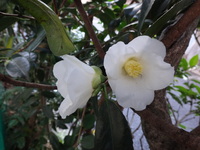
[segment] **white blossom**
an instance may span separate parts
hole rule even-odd
[[[169,85],[173,81],[174,71],[174,67],[171,67],[171,65],[163,61],[166,54],[166,49],[163,43],[155,39],[153,39],[147,36],[140,36],[131,41],[127,45],[122,42],[119,42],[110,47],[105,56],[104,62],[104,66],[108,77],[108,81],[112,89],[116,96],[118,103],[122,106],[127,108],[128,107],[134,108],[135,110],[140,111],[145,109],[147,105],[151,104],[154,98],[154,91],[162,89]]]
[[[95,84],[99,84],[96,82],[96,78],[98,80],[99,75],[97,75],[94,69],[86,64],[82,62],[75,57],[73,56],[65,55],[61,57],[63,58],[63,60],[56,63],[54,66],[53,70],[54,76],[58,79],[56,84],[59,92],[64,98],[63,102],[61,104],[58,110],[62,118],[66,118],[66,117],[74,112],[79,108],[83,108],[86,104],[89,99],[92,95],[94,88],[93,82],[95,81]]]

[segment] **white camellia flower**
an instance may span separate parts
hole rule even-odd
[[[58,110],[62,118],[66,118],[66,117],[74,112],[79,108],[83,108],[86,104],[89,99],[92,95],[93,89],[94,91],[95,86],[100,83],[100,76],[99,72],[97,73],[93,68],[82,62],[75,57],[73,56],[66,55],[62,56],[63,60],[58,62],[54,65],[53,71],[54,75],[58,80],[56,84],[58,90],[61,95],[65,98],[61,104]]]
[[[147,36],[140,36],[131,41],[127,45],[122,42],[119,42],[110,47],[105,56],[104,62],[104,66],[108,77],[108,81],[112,89],[116,96],[118,103],[122,106],[127,108],[128,107],[134,108],[135,110],[140,111],[145,109],[147,105],[151,104],[154,98],[154,90],[162,89],[169,85],[173,81],[174,73],[174,67],[171,67],[171,65],[163,61],[166,54],[166,49],[163,43],[155,39],[153,39]]]

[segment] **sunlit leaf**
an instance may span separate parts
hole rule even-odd
[[[182,58],[180,63],[179,67],[183,67],[184,70],[188,70],[188,63],[186,59],[184,58]]]
[[[193,67],[197,65],[199,60],[198,54],[194,56],[190,59],[189,63],[190,67]]]
[[[183,129],[187,129],[185,128],[187,127],[182,124],[177,125]]]

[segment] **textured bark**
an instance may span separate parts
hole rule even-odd
[[[142,120],[143,130],[149,144],[151,150],[173,150],[182,149],[180,150],[188,149],[188,146],[183,145],[183,142],[180,146],[180,143],[175,142],[174,137],[167,136],[165,132],[165,134],[161,131],[160,131],[156,128],[153,127],[151,123],[147,123],[145,119],[142,118]],[[190,25],[190,26],[182,36],[169,50],[167,55],[165,59],[165,61],[170,63],[174,66],[176,67],[180,61],[188,45],[191,36],[193,32],[197,25],[197,20],[195,20],[193,24]],[[149,106],[148,105],[148,110],[149,110],[157,116],[158,116],[164,120],[168,123],[171,123],[171,121],[168,110],[166,104],[165,96],[166,90],[164,89],[165,90],[156,91],[155,94],[155,98],[153,103]],[[165,126],[165,124],[162,125]],[[171,132],[170,129],[169,132]]]
[[[146,110],[139,112],[135,112],[141,117],[143,130],[149,144],[151,150],[191,150],[196,150],[200,149],[199,140],[200,137],[196,136],[195,131],[200,132],[199,127],[190,134],[172,125],[168,110],[166,104],[165,95],[167,90],[163,89],[155,92],[155,98],[152,104],[148,106]],[[188,10],[178,22],[168,30],[166,34],[161,41],[164,43],[167,48],[167,55],[165,61],[169,63],[176,68],[178,65],[188,45],[190,38],[198,23],[200,14],[200,0],[197,0]],[[155,115],[156,119],[151,116],[151,115]],[[152,114],[149,116],[147,115]]]
[[[170,150],[177,149],[176,145],[177,145],[171,138],[166,136],[162,131],[156,130],[158,129],[154,127],[151,122],[146,122],[146,119],[143,119],[143,117],[141,117],[142,121],[142,127],[150,148],[152,150]],[[164,90],[166,89],[155,92],[155,97],[154,101],[147,109],[164,120],[168,123],[171,123],[171,121],[166,104],[165,99],[164,101],[166,90]]]
[[[173,149],[180,150],[199,150],[200,148],[200,136],[189,133],[183,130],[176,127],[170,123],[165,120],[161,118],[160,118],[153,113],[152,113],[150,109],[147,108],[145,111],[141,112],[137,112],[141,117],[145,119],[145,122],[151,124],[151,126],[155,129],[160,132],[162,132],[163,136],[166,136],[171,138],[169,141],[171,140],[174,144],[175,145],[170,145],[173,143],[167,143],[169,144],[168,146],[169,150]],[[156,147],[156,149],[163,149],[163,147]],[[158,142],[161,143],[162,145],[162,142]],[[154,144],[158,145],[157,143]],[[166,148],[165,146],[164,148]]]

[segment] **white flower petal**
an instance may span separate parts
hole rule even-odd
[[[66,97],[68,95],[67,86],[66,88],[67,82],[66,84],[64,80],[58,80],[56,83],[57,89],[59,93],[60,93],[62,97]]]
[[[56,63],[53,68],[53,73],[56,78],[60,79],[64,77],[66,70],[65,66],[64,61],[60,61]]]
[[[94,70],[91,68],[93,67],[91,67],[77,59],[76,57],[68,55],[63,55],[62,57],[67,64],[68,62],[68,66],[72,66],[71,65],[75,66],[79,68],[81,68],[87,72],[93,74],[94,74]]]
[[[133,48],[138,52],[150,53],[154,53],[161,56],[163,58],[165,57],[166,53],[166,49],[163,43],[158,40],[150,38],[151,37],[145,36],[139,36],[137,37],[131,41],[129,42],[127,46]]]
[[[139,111],[145,109],[147,105],[151,104],[154,98],[154,90],[162,89],[167,86],[173,81],[174,69],[170,64],[164,62],[163,60],[166,54],[166,50],[164,44],[157,40],[146,36],[141,36],[136,38],[126,45],[121,42],[119,42],[111,47],[107,52],[105,56],[104,65],[106,72],[108,76],[108,81],[112,89],[115,94],[120,105],[124,107],[131,107]],[[131,61],[131,57],[137,63],[142,67],[141,76],[132,77],[132,75],[128,73],[124,70],[124,65],[127,61]],[[134,68],[130,68],[130,71],[138,71],[137,68],[132,67]]]
[[[67,96],[62,102],[59,107],[58,110],[59,113],[62,118],[65,119],[66,117],[67,116],[68,116],[74,112],[75,112],[77,108],[76,109],[76,105],[74,105],[74,104]]]
[[[55,76],[58,80],[56,84],[59,92],[65,98],[63,102],[61,104],[59,108],[59,112],[62,117],[63,118],[64,118],[69,115],[76,111],[76,109],[84,107],[91,96],[94,89],[93,90],[92,83],[93,79],[95,76],[95,72],[93,68],[84,63],[80,61],[75,57],[73,56],[65,55],[61,57],[63,58],[63,60],[55,64],[54,69],[53,67],[53,72]]]
[[[138,111],[143,110],[145,109],[147,105],[151,104],[154,98],[154,91],[152,90],[146,89],[141,86],[140,80],[131,80],[127,79],[125,80],[109,80],[109,84],[110,84],[113,90],[116,95],[117,100],[120,105],[126,108],[130,107],[133,108]]]
[[[154,59],[153,61],[151,60],[151,63],[146,64],[147,68],[146,68],[143,76],[144,82],[144,83],[148,89],[158,90],[162,89],[166,87],[171,83],[173,82],[174,76],[174,67],[171,67],[171,65],[163,61],[163,59],[159,56],[155,56],[151,59]]]
[[[128,59],[135,56],[136,54],[135,50],[131,48],[127,48],[125,44],[123,42],[119,42],[114,45],[110,47],[105,56],[104,61],[104,66],[107,71],[106,72],[108,76],[112,76],[112,78],[118,78],[122,75],[124,74],[123,66],[124,64],[127,60]],[[113,65],[110,65],[111,64]]]
[[[92,86],[92,82],[93,76],[88,76],[90,75],[86,74],[81,70],[75,69],[70,75],[67,82],[68,86],[69,97],[74,101],[84,101],[85,105],[89,98],[90,97],[91,97],[93,90]]]

